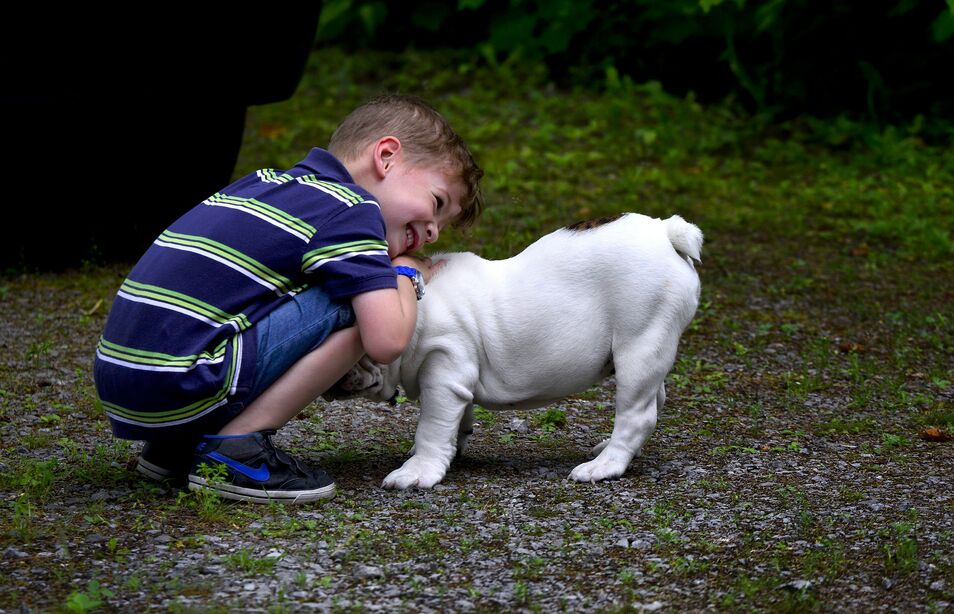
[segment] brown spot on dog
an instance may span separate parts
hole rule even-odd
[[[626,214],[622,213],[619,213],[615,215],[600,217],[600,218],[583,221],[578,222],[566,227],[567,230],[574,231],[583,231],[588,230],[607,224],[611,223],[619,219]]]

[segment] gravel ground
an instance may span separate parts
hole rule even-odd
[[[699,314],[699,325],[686,334],[659,424],[644,453],[621,479],[595,484],[574,484],[565,477],[612,428],[613,379],[543,412],[482,412],[467,451],[435,490],[398,492],[380,489],[382,478],[401,463],[412,439],[418,408],[412,401],[393,406],[359,401],[317,402],[276,437],[277,443],[335,475],[339,495],[325,504],[288,507],[225,503],[140,480],[133,471],[139,443],[112,442],[106,422],[95,408],[89,369],[92,351],[122,271],[96,268],[81,273],[9,278],[3,282],[0,481],[3,513],[0,553],[0,611],[464,611],[952,611],[954,589],[954,444],[922,439],[912,409],[886,407],[877,373],[857,365],[867,359],[855,337],[839,337],[838,314],[813,309],[813,298],[758,296],[731,316],[744,323],[730,334],[747,347],[712,343],[712,333],[724,324],[713,307]],[[789,321],[800,308],[807,323],[824,317],[831,342],[825,355],[809,352],[810,338],[760,335],[755,311]],[[909,373],[912,391],[929,397],[933,407],[950,408],[952,386],[930,381],[924,373]],[[707,295],[708,303],[721,299],[731,308],[732,296]]]

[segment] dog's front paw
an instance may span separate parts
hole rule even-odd
[[[594,458],[598,457],[607,446],[610,443],[611,439],[607,438],[596,445],[591,449],[590,453],[590,457]],[[635,456],[641,456],[641,449],[635,453]]]
[[[631,457],[624,455],[614,454],[604,446],[600,454],[596,459],[577,466],[571,472],[570,479],[580,482],[594,482],[621,476],[627,469]]]
[[[382,484],[383,488],[403,490],[412,487],[425,488],[431,488],[442,480],[446,472],[446,468],[439,462],[422,458],[418,456],[413,456],[404,463],[402,467],[390,473],[384,480]]]

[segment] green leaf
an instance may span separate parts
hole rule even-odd
[[[954,0],[948,0],[949,9],[942,12],[934,21],[931,26],[932,33],[934,41],[938,43],[943,43],[950,39],[954,34]]]

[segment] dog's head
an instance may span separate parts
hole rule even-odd
[[[327,401],[339,399],[348,399],[360,396],[379,401],[392,401],[397,394],[398,380],[400,361],[385,365],[373,362],[370,358],[363,356],[353,368],[321,396]]]

